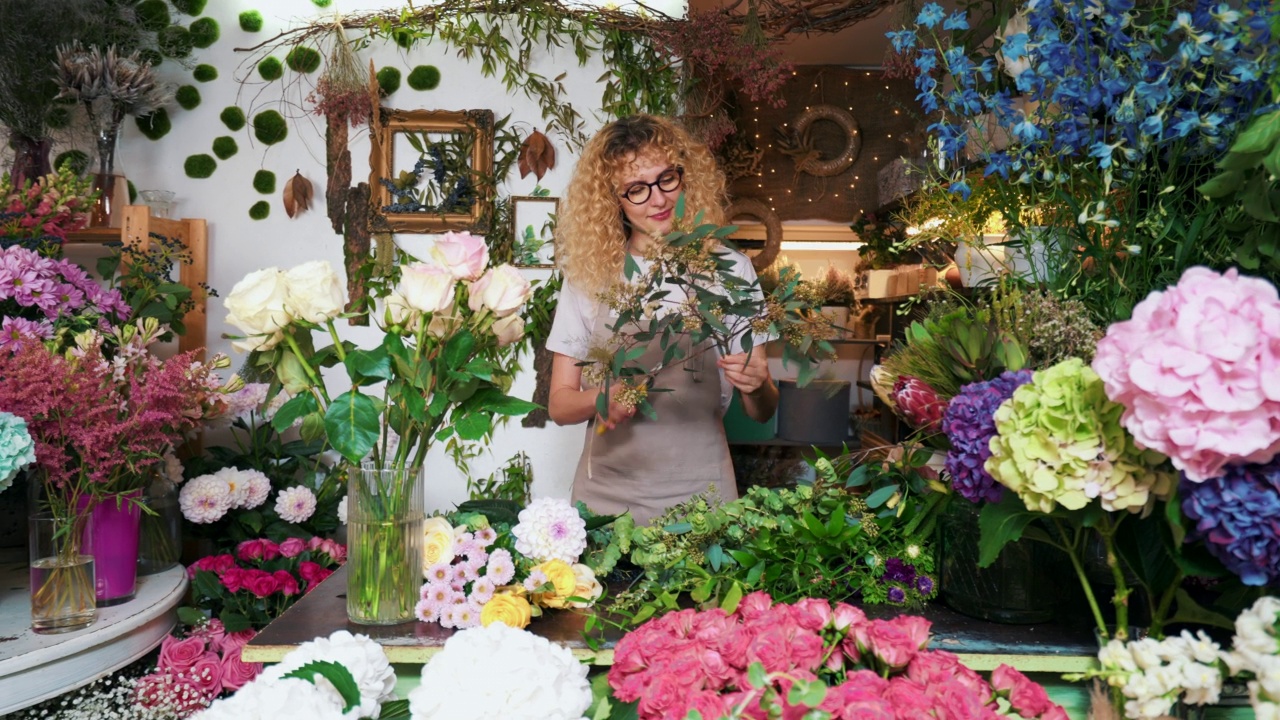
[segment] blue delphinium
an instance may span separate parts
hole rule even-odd
[[[1248,586],[1264,586],[1280,581],[1280,457],[1268,463],[1229,466],[1223,476],[1199,483],[1183,479],[1181,486],[1183,511],[1195,524],[1194,538],[1202,539],[1211,553]]]
[[[1015,372],[1007,371],[993,380],[973,383],[963,386],[958,394],[949,402],[943,418],[942,427],[951,445],[944,465],[952,479],[952,486],[958,494],[972,502],[988,501],[995,502],[1000,500],[1003,488],[983,467],[991,454],[989,442],[996,432],[994,417],[995,411],[1006,400],[1010,398],[1018,387],[1031,381],[1032,373],[1028,369]]]
[[[0,412],[0,493],[8,488],[18,472],[35,461],[35,446],[23,418],[6,412]]]

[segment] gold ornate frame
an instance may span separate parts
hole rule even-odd
[[[491,110],[464,110],[460,111],[420,110],[407,111],[382,108],[375,122],[371,122],[370,189],[369,228],[373,232],[435,233],[453,230],[463,230],[479,233],[487,233],[492,219],[494,203],[491,177],[493,173],[494,115]],[[394,201],[391,191],[379,181],[395,173],[394,154],[395,134],[405,132],[448,133],[461,131],[470,132],[473,137],[470,160],[471,183],[477,196],[468,213],[422,212],[384,212]]]

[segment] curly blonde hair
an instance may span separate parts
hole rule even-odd
[[[569,282],[589,293],[600,292],[619,279],[622,273],[628,233],[617,192],[616,179],[632,160],[651,152],[684,169],[682,191],[685,197],[685,218],[691,220],[701,210],[704,223],[724,224],[727,200],[724,177],[707,147],[670,119],[648,115],[634,115],[614,121],[600,130],[585,146],[568,187],[557,224],[556,251],[557,261]]]

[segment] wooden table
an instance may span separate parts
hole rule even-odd
[[[25,552],[7,552],[0,560],[0,716],[70,691],[105,676],[145,655],[158,645],[176,624],[176,608],[186,595],[187,577],[182,567],[177,566],[161,573],[139,578],[135,598],[120,605],[98,609],[98,619],[87,628],[62,634],[42,635],[31,632],[29,574]]]
[[[1075,673],[1091,667],[1095,661],[1096,643],[1089,628],[1067,628],[1055,625],[1012,626],[996,624],[968,618],[935,603],[918,612],[933,622],[932,648],[956,652],[967,666],[980,671],[990,670],[1004,662],[1027,672]],[[250,662],[275,662],[302,643],[342,629],[368,636],[383,645],[392,663],[423,663],[433,655],[455,631],[433,623],[410,622],[386,626],[350,624],[346,612],[346,567],[337,571],[244,646],[243,659]],[[549,612],[533,621],[528,630],[569,648],[574,654],[595,664],[612,664],[613,647],[623,632],[613,628],[603,633],[601,650],[592,650],[582,636],[588,612],[568,610]],[[867,608],[869,616],[890,616],[902,613],[900,608],[879,606]]]

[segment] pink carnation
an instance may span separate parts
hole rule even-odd
[[[1220,476],[1226,464],[1269,462],[1280,450],[1280,300],[1275,287],[1261,279],[1240,276],[1234,267],[1223,274],[1201,267],[1188,268],[1176,286],[1150,295],[1134,308],[1132,319],[1111,325],[1100,343],[1092,366],[1104,382],[1108,397],[1126,408],[1121,420],[1140,446],[1164,453],[1194,482]]]

